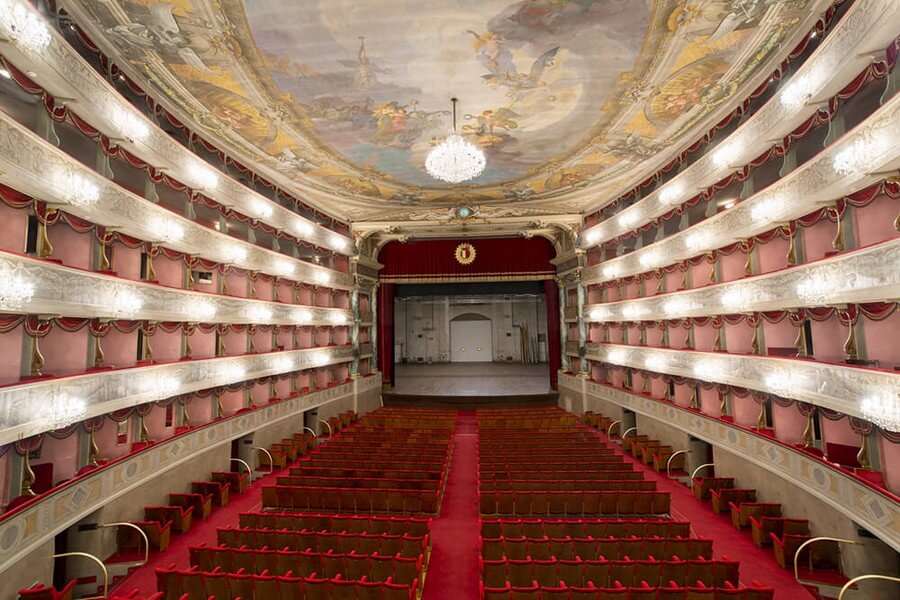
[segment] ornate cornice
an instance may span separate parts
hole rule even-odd
[[[853,6],[785,85],[783,90],[768,101],[734,132],[719,143],[716,147],[733,149],[733,155],[724,162],[717,157],[715,150],[698,159],[663,187],[650,193],[627,209],[583,232],[580,242],[583,247],[597,246],[637,228],[670,211],[679,203],[687,200],[760,154],[764,150],[779,141],[818,110],[820,102],[836,93],[872,61],[872,51],[882,51],[896,36],[896,21],[900,12],[900,5],[879,0],[862,0]],[[782,101],[786,94],[795,94],[799,92],[807,96],[799,107]],[[667,201],[666,194],[672,194],[678,202],[674,204]]]
[[[38,380],[0,388],[0,445],[53,429],[41,415],[41,409],[68,398],[76,398],[84,402],[84,412],[72,421],[81,421],[117,410],[160,400],[174,396],[254,379],[353,361],[355,349],[348,345],[186,361],[96,372],[81,375]]]
[[[787,269],[730,282],[649,297],[584,306],[584,319],[593,322],[620,322],[653,321],[727,314],[758,312],[806,307],[826,306],[900,300],[900,237],[877,245]]]
[[[723,384],[768,393],[812,404],[866,420],[870,418],[863,414],[861,405],[867,398],[886,396],[900,398],[900,372],[896,372],[808,360],[646,347],[610,344],[587,343],[585,358],[618,366],[627,367]]]
[[[208,451],[265,426],[295,418],[302,412],[334,401],[375,387],[380,387],[380,375],[360,379],[354,382],[273,403],[198,427],[186,433],[155,444],[143,451],[119,460],[49,494],[44,498],[11,517],[0,520],[0,573],[4,572],[40,545],[45,543],[58,533],[94,512],[111,501],[132,491],[162,474],[193,459],[201,452]],[[131,518],[140,516],[135,512]]]
[[[7,113],[0,111],[0,182],[94,223],[115,229],[138,239],[158,242],[177,251],[216,262],[234,264],[242,268],[300,281],[317,282],[337,289],[350,289],[353,283],[350,275],[302,261],[221,233],[180,216],[129,191],[90,169],[15,122]],[[94,193],[93,203],[81,203],[72,196],[72,189],[90,186]],[[163,223],[175,223],[183,233],[180,239],[164,240]]]
[[[766,188],[726,210],[662,240],[625,255],[585,268],[584,277],[596,283],[642,273],[675,263],[759,234],[803,216],[844,196],[882,179],[885,173],[900,168],[900,146],[897,142],[897,124],[900,117],[900,95],[896,95],[863,122],[808,162]],[[835,160],[841,152],[853,152],[862,146],[874,146],[864,172],[839,173],[835,166]]]
[[[227,175],[224,171],[216,170],[219,181],[214,187],[205,186],[190,169],[193,164],[208,168],[205,162],[172,138],[122,96],[91,67],[57,31],[51,29],[51,43],[39,53],[19,47],[14,40],[3,47],[3,55],[21,71],[27,73],[54,97],[63,98],[79,116],[119,145],[158,169],[162,169],[179,181],[194,187],[213,200],[315,245],[346,255],[353,254],[352,239],[323,227],[272,201]],[[27,1],[10,0],[30,11],[34,10]],[[148,133],[139,137],[134,135],[135,127]]]
[[[586,381],[571,375],[559,373],[559,387],[579,393],[584,398],[593,397],[602,399],[662,422],[732,453],[773,474],[813,495],[852,520],[861,524],[895,549],[900,552],[900,504],[858,481],[846,473],[770,439],[729,423],[680,406]]]

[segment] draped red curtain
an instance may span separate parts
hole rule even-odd
[[[393,283],[382,283],[378,289],[377,317],[378,329],[378,358],[379,368],[382,374],[383,382],[393,386],[394,382],[394,298],[395,292]]]
[[[558,372],[561,367],[561,343],[558,287],[555,280],[549,279],[544,281],[544,288],[546,300],[547,320],[547,351],[550,383],[552,389],[558,389]]]

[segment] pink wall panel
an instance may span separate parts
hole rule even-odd
[[[292,303],[292,289],[291,284],[284,280],[280,280],[280,281],[277,287],[277,292],[276,296],[279,301],[286,303]]]
[[[246,274],[236,272],[232,270],[225,274],[225,279],[228,290],[228,295],[236,297],[248,297],[248,282],[246,278]]]
[[[275,384],[275,389],[276,395],[280,398],[288,397],[291,393],[290,378],[286,378],[277,380]]]
[[[893,370],[900,366],[900,344],[898,340],[900,336],[900,312],[895,311],[891,316],[880,322],[872,321],[862,316],[860,318],[862,324],[866,358],[879,361],[879,368]]]
[[[265,331],[257,330],[253,335],[254,346],[257,352],[270,352],[272,345],[272,331]]]
[[[677,291],[681,288],[681,284],[683,276],[683,271],[677,269],[672,272],[664,272],[665,284],[665,289],[669,292]]]
[[[120,243],[115,243],[107,248],[107,253],[111,258],[111,263],[112,269],[120,277],[132,280],[140,280],[141,248],[132,249],[125,246]]]
[[[156,362],[173,362],[177,361],[181,358],[182,344],[182,333],[180,328],[173,332],[169,333],[157,328],[155,332],[150,338],[150,342],[153,352],[153,357]]]
[[[900,200],[891,198],[883,194],[866,207],[851,209],[856,239],[858,248],[879,242],[896,238],[900,233],[892,226],[900,208]]]
[[[303,349],[312,347],[313,343],[312,341],[313,335],[311,327],[302,327],[297,334],[298,344],[299,342],[299,348]]]
[[[700,406],[703,413],[717,418],[721,414],[720,407],[720,402],[718,394],[715,388],[709,389],[705,389],[701,387],[699,391]]]
[[[40,341],[40,348],[45,359],[45,373],[56,375],[66,375],[84,372],[87,368],[88,342],[89,331],[87,327],[75,332],[69,333],[64,331],[57,327],[53,327],[48,335]]]
[[[662,344],[662,338],[663,330],[654,324],[653,326],[647,326],[646,335],[647,345],[653,347],[660,347]]]
[[[297,302],[302,305],[309,306],[313,305],[312,297],[313,299],[313,293],[311,289],[304,288],[300,287],[297,292]]]
[[[746,254],[740,251],[737,251],[732,254],[725,256],[723,255],[719,257],[720,269],[721,276],[719,281],[731,281],[741,279],[745,277],[744,266],[746,259]]]
[[[732,415],[736,424],[747,427],[755,427],[757,424],[757,420],[759,412],[759,406],[750,396],[742,398],[732,395],[731,399]]]
[[[764,320],[762,321],[765,344],[767,348],[778,347],[793,347],[797,332],[797,328],[792,325],[787,318],[781,322],[773,324]]]
[[[0,334],[0,357],[4,357],[0,362],[0,385],[12,383],[18,381],[22,373],[23,341],[25,334],[22,326],[20,326],[7,333]]]
[[[740,323],[732,325],[727,323],[724,325],[725,329],[725,337],[727,350],[731,353],[746,354],[751,354],[751,343],[754,332],[754,328],[745,321]]]
[[[772,402],[772,413],[773,423],[777,438],[788,443],[798,443],[802,441],[802,435],[807,423],[807,418],[802,415],[794,405],[787,407],[780,406]]]
[[[95,441],[99,449],[99,458],[107,460],[113,460],[129,453],[133,439],[131,422],[127,422],[126,433],[126,443],[122,444],[117,443],[117,424],[109,419],[105,419],[101,430],[95,433]]]
[[[166,411],[166,407],[154,406],[149,414],[144,417],[144,421],[149,433],[150,440],[159,441],[171,437],[174,433],[174,428],[177,423],[175,411],[172,415],[172,425],[167,427],[165,423]]]
[[[687,385],[682,385],[676,384],[675,389],[674,401],[677,405],[685,407],[689,406],[692,393],[691,387]]]
[[[838,363],[842,363],[844,359],[843,344],[848,334],[848,328],[841,324],[836,317],[822,322],[811,321],[814,357],[818,360]]]
[[[211,395],[203,398],[193,398],[189,404],[185,405],[185,409],[192,425],[197,426],[209,422],[213,413],[213,408],[214,400]]]
[[[759,273],[767,273],[779,270],[787,266],[786,256],[789,249],[789,241],[776,236],[776,238],[765,244],[757,244],[757,254]]]
[[[157,281],[162,285],[175,288],[182,288],[184,270],[182,261],[176,261],[170,260],[160,253],[153,260],[153,266]]]
[[[882,437],[878,449],[881,460],[881,464],[885,473],[885,478],[887,486],[893,493],[897,494],[900,490],[900,444],[893,443],[883,438]]]
[[[690,266],[691,272],[690,280],[692,289],[704,287],[710,283],[709,275],[712,268],[711,264],[705,260],[698,264]]]
[[[226,416],[234,414],[244,406],[244,394],[243,390],[238,390],[236,391],[227,391],[221,394],[221,404],[224,410]]]
[[[669,335],[670,347],[676,349],[685,348],[689,331],[680,325],[679,325],[669,327]]]
[[[0,201],[0,249],[11,252],[18,253],[24,253],[25,247],[25,239],[28,217],[28,212],[24,209],[15,209],[10,207],[4,203]]]
[[[48,435],[44,437],[40,453],[40,459],[33,462],[33,466],[49,463],[53,463],[53,484],[56,485],[73,477],[78,469],[78,436],[77,432],[64,439],[57,439]]]
[[[5,504],[10,498],[9,484],[11,473],[11,452],[9,450],[0,457],[0,504]]]
[[[60,220],[56,225],[49,227],[48,234],[53,249],[52,258],[60,260],[67,266],[85,269],[90,269],[92,265],[91,260],[91,250],[94,238],[92,233],[81,234],[76,232]]]
[[[802,228],[802,236],[806,262],[817,260],[833,252],[832,241],[836,232],[836,224],[826,219],[824,219],[811,227]]]
[[[848,418],[843,418],[837,421],[832,421],[823,417],[824,418],[820,418],[823,441],[826,443],[834,443],[852,446],[859,446],[861,441],[860,435],[852,431]]]
[[[256,297],[262,300],[274,300],[273,292],[274,284],[273,280],[261,278],[258,278],[254,285],[257,293]]]
[[[694,336],[696,349],[700,351],[713,351],[717,334],[717,330],[710,324],[703,326],[694,325]]]
[[[130,366],[135,364],[137,359],[137,341],[138,333],[137,331],[126,333],[121,332],[112,326],[109,333],[105,337],[101,338],[101,346],[105,354],[104,363],[106,365],[117,367]]]
[[[228,331],[224,336],[224,343],[227,355],[244,355],[247,351],[247,335],[246,331],[242,332],[238,332]]]
[[[211,358],[215,356],[215,340],[216,336],[215,332],[204,333],[196,329],[190,339],[190,343],[193,357],[198,359],[203,358]]]

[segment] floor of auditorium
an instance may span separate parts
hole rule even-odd
[[[433,523],[431,536],[432,550],[422,595],[425,600],[478,599],[480,578],[479,568],[478,459],[477,410],[459,410],[456,414],[457,424],[452,439],[451,462],[440,513]],[[747,533],[734,530],[727,515],[715,515],[707,505],[696,501],[690,489],[669,478],[661,476],[625,453],[625,460],[634,463],[647,480],[656,482],[658,490],[671,492],[671,518],[691,521],[693,536],[713,538],[713,557],[740,560],[740,582],[747,585],[752,581],[775,588],[777,600],[793,600],[813,597],[794,580],[792,571],[777,567],[770,549],[755,547]],[[173,536],[171,545],[166,551],[152,555],[148,563],[136,570],[116,586],[117,590],[140,589],[140,596],[147,597],[156,591],[155,568],[173,563],[182,568],[189,568],[188,547],[201,544],[216,545],[216,528],[235,525],[241,512],[261,510],[261,486],[273,484],[277,476],[287,474],[286,469],[256,479],[246,493],[234,498],[228,506],[214,511],[209,518],[198,523],[188,534]],[[616,454],[623,454],[621,448],[616,448]]]
[[[394,394],[401,395],[476,396],[512,396],[551,393],[547,363],[530,364],[514,363],[490,363],[474,362],[470,363],[403,364],[396,364]]]

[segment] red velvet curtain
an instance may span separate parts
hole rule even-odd
[[[378,289],[377,321],[378,325],[378,358],[379,368],[382,373],[383,381],[393,387],[394,383],[394,297],[395,291],[393,283],[382,283]]]
[[[544,288],[546,300],[547,320],[547,350],[550,384],[552,389],[558,389],[558,372],[561,367],[561,342],[558,287],[555,280],[549,279],[544,281]]]

